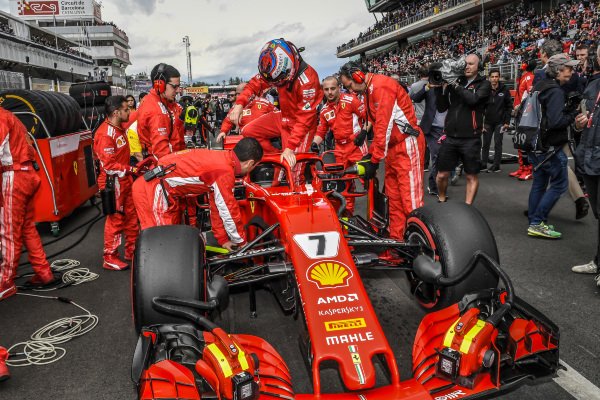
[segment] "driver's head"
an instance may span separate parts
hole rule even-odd
[[[322,83],[323,90],[326,98],[329,103],[333,103],[337,102],[340,96],[340,89],[339,82],[337,78],[333,76],[329,76],[324,79]]]
[[[241,175],[247,175],[259,163],[263,155],[263,150],[258,140],[250,137],[246,137],[241,139],[236,145],[233,150],[241,164]]]

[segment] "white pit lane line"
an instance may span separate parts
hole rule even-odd
[[[559,369],[557,372],[558,377],[553,379],[554,381],[575,398],[579,400],[600,400],[600,389],[576,371],[561,359],[559,363],[567,369],[565,370]]]

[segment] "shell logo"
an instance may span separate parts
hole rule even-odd
[[[316,284],[319,289],[333,288],[338,287],[348,286],[349,279],[353,276],[352,270],[349,267],[342,263],[337,261],[322,261],[311,266],[307,271],[307,279]]]

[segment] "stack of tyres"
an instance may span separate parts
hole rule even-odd
[[[105,101],[111,94],[111,89],[109,83],[101,81],[95,81],[93,82],[86,82],[75,84],[70,87],[69,94],[80,106],[83,112],[84,123],[82,124],[82,128],[87,128],[91,129],[93,133],[105,119],[105,112],[104,105]]]
[[[25,126],[28,131],[37,139],[60,136],[78,131],[80,128],[82,117],[81,109],[78,103],[68,96],[61,93],[31,90],[16,89],[4,91],[0,93],[0,106],[11,112],[29,112],[37,115],[37,117],[30,115],[18,115],[18,117]],[[47,131],[43,127],[44,123]]]

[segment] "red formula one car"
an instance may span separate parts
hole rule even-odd
[[[516,296],[508,276],[498,266],[498,251],[488,224],[477,210],[463,203],[447,203],[419,208],[409,215],[403,242],[387,238],[387,198],[379,192],[376,178],[364,191],[356,192],[350,183],[359,178],[331,160],[314,154],[296,155],[303,171],[301,184],[292,182],[292,172],[287,164],[279,164],[279,156],[266,156],[258,167],[236,187],[235,193],[245,220],[249,243],[231,254],[207,253],[206,227],[201,214],[199,223],[204,229],[184,225],[157,227],[144,230],[139,237],[132,272],[132,297],[135,326],[140,335],[133,360],[132,378],[138,385],[140,399],[370,399],[421,399],[436,400],[477,398],[512,386],[526,379],[551,375],[558,369],[559,328],[531,306]],[[251,308],[255,307],[254,291],[257,285],[268,285],[286,314],[291,314],[303,325],[299,343],[313,383],[313,393],[295,394],[290,373],[284,360],[271,345],[259,337],[226,332],[214,323],[215,314],[227,307],[230,287],[248,286]],[[401,381],[394,356],[362,283],[360,275],[362,269],[404,269],[412,295],[418,303],[430,311],[422,321],[414,339],[412,378]],[[344,393],[324,393],[320,370],[326,366],[337,365]],[[368,219],[346,213],[344,196],[368,196]],[[382,378],[376,371],[387,371]]]

